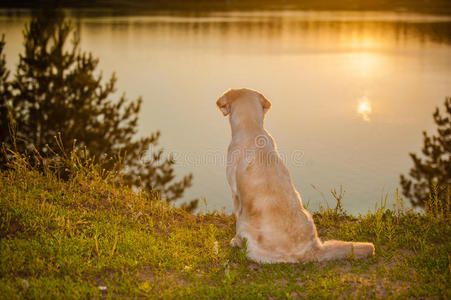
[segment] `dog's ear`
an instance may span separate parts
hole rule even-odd
[[[225,93],[217,100],[216,104],[223,114],[225,116],[227,116],[229,113],[230,115],[230,101],[228,96],[227,93]]]
[[[257,94],[259,94],[259,98],[262,106],[263,108],[264,113],[266,114],[266,113],[271,107],[271,102],[264,96],[260,93]]]

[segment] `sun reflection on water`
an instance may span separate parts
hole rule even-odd
[[[367,97],[364,97],[360,99],[357,110],[358,114],[361,116],[364,121],[369,122],[370,122],[370,116],[372,112],[372,108],[371,103]]]

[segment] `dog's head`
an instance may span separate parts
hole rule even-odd
[[[262,94],[254,90],[245,88],[240,89],[230,89],[223,94],[217,101],[216,104],[223,114],[225,116],[229,115],[232,111],[232,107],[236,105],[242,104],[248,104],[259,103],[256,107],[261,106],[264,116],[271,107],[271,104],[269,100],[265,98]]]

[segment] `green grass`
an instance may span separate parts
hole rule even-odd
[[[397,207],[390,210],[380,203],[374,213],[356,217],[348,216],[339,209],[323,209],[313,216],[322,239],[340,239],[354,241],[372,241],[376,247],[376,255],[373,259],[356,260],[351,257],[346,260],[323,263],[260,265],[247,260],[243,252],[228,245],[234,234],[234,218],[217,212],[193,215],[160,202],[153,196],[135,191],[114,182],[109,175],[95,168],[80,167],[69,180],[63,181],[49,171],[41,173],[29,167],[23,160],[17,159],[12,169],[0,173],[0,295],[5,299],[68,298],[316,298],[451,298],[450,281],[451,227],[449,217],[417,213],[403,209],[399,198]]]

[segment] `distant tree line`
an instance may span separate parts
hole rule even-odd
[[[171,157],[163,158],[163,149],[157,149],[160,132],[155,132],[146,137],[136,138],[138,117],[142,102],[141,98],[130,102],[124,95],[114,100],[117,80],[115,74],[105,81],[97,70],[98,60],[90,53],[82,52],[79,47],[79,38],[61,10],[47,10],[36,13],[24,31],[24,51],[20,56],[17,68],[11,77],[6,67],[6,59],[3,53],[5,42],[4,36],[0,42],[0,140],[2,147],[0,158],[0,168],[7,168],[7,162],[11,153],[8,149],[31,155],[35,148],[43,157],[53,158],[61,145],[69,152],[74,145],[79,149],[84,149],[106,169],[121,169],[123,183],[149,191],[158,192],[164,201],[172,202],[182,197],[185,190],[192,185],[192,174],[188,174],[180,180],[176,180],[173,167],[175,162]],[[183,205],[187,210],[194,210],[197,205],[197,199]]]
[[[21,1],[11,0],[0,0],[0,7],[40,8],[45,7],[80,8],[117,8],[122,10],[126,9],[153,10],[157,9],[172,10],[194,10],[201,11],[206,10],[269,9],[284,9],[349,10],[404,10],[422,12],[428,12],[447,13],[451,12],[451,4],[449,0],[395,0],[391,1],[381,0],[367,0],[363,1],[349,0],[335,1],[337,0],[129,0],[125,1],[121,0],[28,0]]]

